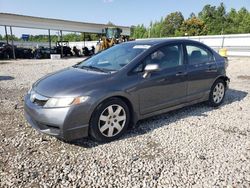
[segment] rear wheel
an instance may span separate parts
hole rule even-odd
[[[93,113],[90,123],[90,134],[92,138],[97,141],[102,142],[108,142],[116,139],[120,137],[126,130],[128,126],[130,118],[129,111],[129,110],[125,102],[117,98],[113,98],[109,100],[104,102],[97,107],[97,108]]]
[[[211,89],[209,97],[209,102],[210,106],[216,107],[222,104],[225,94],[225,91],[226,89],[224,80],[220,79],[219,79],[217,80],[216,80]]]
[[[10,52],[9,51],[5,51],[3,54],[3,58],[6,59],[10,59]]]

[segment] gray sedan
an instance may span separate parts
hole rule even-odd
[[[34,83],[25,98],[25,114],[26,118],[31,125],[39,131],[66,140],[71,140],[89,136],[95,140],[101,142],[111,141],[121,136],[129,126],[135,124],[138,120],[163,113],[189,105],[201,102],[206,101],[212,106],[219,106],[223,101],[226,89],[228,87],[229,79],[226,75],[226,65],[225,60],[212,49],[201,43],[188,40],[142,40],[119,44],[93,56],[78,64],[46,76]]]

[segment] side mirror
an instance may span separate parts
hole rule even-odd
[[[150,64],[146,65],[146,67],[144,69],[144,71],[143,78],[147,78],[150,74],[150,73],[155,72],[160,70],[159,65],[157,64]]]

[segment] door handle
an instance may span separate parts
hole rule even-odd
[[[207,72],[217,72],[217,70],[216,66],[212,65],[207,68]]]
[[[183,76],[187,75],[187,72],[179,72],[175,74],[177,75],[175,76]]]

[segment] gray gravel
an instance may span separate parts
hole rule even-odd
[[[119,140],[106,144],[100,145],[88,139],[83,139],[70,143],[65,143],[52,137],[41,134],[31,128],[24,119],[23,112],[23,97],[33,82],[42,76],[48,73],[73,64],[80,59],[56,60],[34,60],[0,61],[0,183],[0,187],[225,187],[250,187],[250,73],[250,58],[234,58],[229,61],[228,73],[231,78],[230,90],[226,94],[224,105],[216,109],[200,104],[185,108],[138,122],[138,128],[130,130]]]

